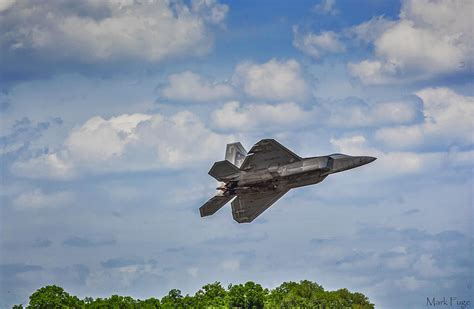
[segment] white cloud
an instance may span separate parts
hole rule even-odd
[[[384,262],[385,266],[391,269],[395,269],[400,270],[405,269],[410,266],[410,261],[409,257],[405,254],[397,254],[387,258],[386,258]]]
[[[360,155],[360,153],[365,151],[366,147],[365,148],[366,139],[364,136],[360,135],[355,135],[355,136],[340,138],[332,138],[330,141],[337,149],[346,152],[352,153],[356,155]]]
[[[448,88],[427,88],[415,93],[423,100],[423,113],[425,118],[423,123],[412,125],[377,129],[376,136],[377,139],[394,148],[412,148],[422,146],[436,146],[445,148],[451,146],[460,145],[464,146],[474,144],[474,138],[473,131],[474,125],[473,121],[474,117],[474,97],[461,95]]]
[[[414,67],[422,72],[439,73],[457,71],[463,60],[467,56],[461,48],[455,43],[456,38],[449,36],[440,37],[438,33],[430,29],[416,27],[413,21],[400,21],[400,22],[383,33],[378,39],[376,43],[376,52],[388,62],[392,63],[400,70],[404,72],[410,72]],[[404,45],[399,43],[404,41]]]
[[[348,69],[351,75],[358,78],[362,83],[367,84],[371,84],[378,85],[376,84],[396,83],[399,81],[394,77],[396,73],[397,69],[394,63],[387,63],[376,60],[364,60],[358,63],[348,63]]]
[[[229,259],[231,260],[226,260],[221,263],[221,269],[226,270],[232,271],[236,271],[239,270],[240,266],[240,261],[235,259]]]
[[[334,0],[322,0],[321,2],[313,7],[312,10],[313,11],[320,14],[327,14],[334,15],[338,14],[339,11],[335,8],[336,1]]]
[[[195,115],[186,111],[168,117],[158,114],[150,115],[142,114],[122,115],[108,119],[93,117],[81,126],[72,130],[63,145],[58,151],[46,154],[30,159],[15,162],[12,166],[12,171],[18,175],[34,178],[48,177],[53,178],[69,178],[86,173],[97,174],[108,172],[156,170],[190,166],[202,160],[209,159],[217,152],[221,151],[226,142],[234,140],[232,136],[217,134],[208,129]]]
[[[447,153],[446,157],[446,161],[449,162],[450,167],[451,166],[472,166],[474,162],[474,150],[466,151],[460,151],[456,149],[452,149]]]
[[[228,6],[224,4],[220,4],[215,0],[192,0],[191,7],[192,7],[192,11],[197,13],[203,17],[207,21],[211,23],[218,24],[224,21],[226,17],[229,10]]]
[[[340,53],[345,51],[345,47],[342,42],[341,43],[338,36],[335,32],[329,31],[324,31],[319,34],[315,34],[311,32],[305,34],[301,34],[298,29],[295,25],[293,28],[294,39],[293,40],[293,46],[301,51],[306,54],[316,59],[320,59],[324,55],[330,53]]]
[[[337,139],[331,139],[330,141],[340,152],[352,155],[361,155],[377,157],[377,160],[372,165],[370,173],[373,179],[382,178],[390,178],[406,174],[417,173],[423,170],[424,166],[428,162],[424,160],[421,155],[409,152],[384,152],[377,149],[368,147],[364,136],[352,136],[352,137]]]
[[[328,120],[329,125],[341,127],[365,127],[385,125],[409,123],[413,122],[419,115],[418,104],[412,100],[405,100],[382,102],[370,105],[360,100],[345,100],[340,102],[334,103],[327,107],[330,112],[330,116]]]
[[[19,53],[27,53],[45,58],[80,60],[84,62],[90,62],[135,59],[150,61],[158,61],[175,56],[192,55],[202,55],[208,52],[212,46],[210,24],[220,24],[225,18],[229,7],[210,0],[204,1],[194,1],[188,6],[180,2],[170,2],[165,0],[137,1],[118,1],[111,0],[98,2],[90,1],[76,2],[18,2],[3,11],[0,26],[4,34],[0,42],[1,49],[5,54],[12,55]]]
[[[358,25],[352,27],[347,30],[348,35],[353,35],[357,39],[363,42],[368,43],[375,41],[379,37],[389,28],[393,26],[397,22],[387,20],[382,16],[377,16],[369,20]]]
[[[377,161],[375,161],[374,165],[378,165],[380,171],[392,171],[396,174],[401,173],[408,173],[420,171],[423,163],[421,156],[415,153],[405,152],[398,152],[386,153],[374,148],[367,146],[367,139],[362,135],[357,135],[353,136],[336,139],[338,138],[332,138],[330,141],[338,150],[349,155],[362,156],[370,156],[377,157]]]
[[[186,71],[178,74],[173,74],[168,77],[169,82],[168,86],[161,91],[165,98],[183,101],[195,101],[204,102],[217,100],[231,97],[234,93],[234,89],[229,85],[223,83],[219,84],[213,84],[203,79],[201,76],[190,71]]]
[[[127,145],[139,140],[136,131],[137,125],[152,119],[152,115],[140,114],[135,114],[129,115],[125,114],[117,117],[113,117],[108,120],[105,120],[99,116],[91,118],[82,126],[73,130],[66,141],[65,145],[69,152],[75,156],[76,160],[95,161],[106,161],[121,156],[124,152]]]
[[[217,128],[243,131],[259,129],[264,130],[287,129],[288,127],[297,128],[316,122],[324,126],[350,128],[413,123],[421,115],[417,101],[407,99],[396,101],[382,102],[374,104],[369,104],[357,98],[347,98],[346,100],[331,102],[324,102],[305,110],[301,105],[291,102],[275,104],[253,103],[243,104],[237,101],[230,101],[212,113],[212,119]]]
[[[126,266],[121,266],[109,268],[104,268],[98,269],[91,273],[86,279],[86,285],[98,290],[105,286],[112,286],[114,290],[120,290],[137,284],[137,281],[141,281],[149,279],[151,277],[157,277],[163,273],[154,261],[140,261],[135,264],[131,264]]]
[[[263,64],[256,64],[249,62],[242,63],[237,66],[233,79],[235,83],[243,88],[244,92],[248,95],[259,99],[276,100],[286,100],[290,101],[297,100],[302,100],[308,97],[309,93],[309,88],[303,77],[302,69],[299,63],[292,59],[286,61],[282,60],[273,59]]]
[[[16,1],[17,0],[0,0],[0,13],[8,9],[12,6],[13,6]]]
[[[431,255],[424,254],[419,257],[419,258],[414,264],[415,269],[417,269],[417,272],[424,278],[434,278],[442,276],[443,271],[436,265],[435,260]]]
[[[271,104],[249,104],[243,105],[235,100],[227,103],[221,108],[217,110],[212,114],[212,118],[217,127],[225,129],[229,129],[242,131],[251,130],[258,128],[260,129],[280,127],[287,127],[288,125],[297,126],[307,124],[311,118],[312,112],[303,110],[299,105],[292,102],[273,105]]]
[[[19,209],[31,209],[52,208],[60,206],[65,206],[72,201],[72,194],[66,191],[60,192],[48,193],[50,194],[45,193],[40,189],[36,189],[24,192],[14,198],[13,203],[14,206]]]
[[[187,273],[191,276],[195,278],[197,277],[199,272],[199,268],[197,267],[190,267],[187,269]]]
[[[61,151],[56,153],[45,154],[25,160],[19,160],[13,163],[12,167],[12,172],[15,174],[31,178],[39,178],[43,177],[54,178],[58,178],[58,179],[71,177],[74,172],[74,165],[67,159],[68,153],[64,151]]]
[[[421,280],[416,279],[414,276],[407,276],[400,279],[398,279],[394,280],[394,285],[398,288],[409,289],[407,290],[413,291],[417,290],[425,286],[425,282]]]
[[[386,151],[378,149],[374,147],[370,147],[366,138],[362,135],[356,135],[352,136],[339,138],[332,138],[330,141],[337,151],[351,155],[372,156],[377,157],[377,161],[371,163],[373,168],[369,171],[371,179],[390,178],[406,174],[421,173],[425,171],[444,168],[448,165],[453,167],[466,166],[472,165],[473,151],[431,152],[421,153],[405,151]]]
[[[365,38],[373,40],[375,54],[373,59],[364,60],[358,63],[349,63],[348,68],[351,74],[366,84],[379,84],[427,79],[441,75],[469,71],[473,65],[473,47],[471,43],[474,26],[472,20],[472,13],[474,9],[474,2],[468,0],[462,1],[423,1],[404,1],[400,15],[400,20],[389,26],[383,23],[375,22],[365,23],[356,27],[360,33],[365,33]],[[384,29],[381,33],[380,28]]]
[[[419,0],[415,1],[404,1],[400,15],[401,18],[415,21],[419,25],[427,25],[432,26],[435,30],[453,32],[462,32],[463,37],[472,33],[472,29],[468,29],[472,26],[472,13],[473,5],[472,1],[466,0],[460,0],[456,1],[444,0],[435,1],[425,0]],[[466,32],[463,30],[469,30]]]

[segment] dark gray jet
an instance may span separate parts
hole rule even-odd
[[[329,175],[364,165],[373,161],[377,158],[366,156],[350,156],[342,154],[334,154],[326,156],[302,158],[272,139],[263,139],[253,146],[247,154],[240,142],[227,145],[225,161],[215,162],[208,174],[223,183],[217,190],[221,191],[200,208],[201,217],[209,216],[213,214],[235,197],[231,204],[233,217],[238,223],[248,223],[252,221],[291,189],[319,183]]]

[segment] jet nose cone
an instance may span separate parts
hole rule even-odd
[[[367,156],[366,158],[365,156],[366,164],[369,163],[370,163],[376,160],[378,158],[374,157]]]
[[[363,157],[359,157],[359,163],[360,165],[364,165],[372,162],[378,158],[367,156],[361,156]]]
[[[362,166],[372,162],[377,159],[375,157],[365,156],[351,156],[343,155],[345,156],[333,158],[331,173],[335,173]]]

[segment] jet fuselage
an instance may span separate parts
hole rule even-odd
[[[262,192],[274,190],[285,190],[309,185],[316,184],[324,180],[328,175],[357,167],[372,162],[376,158],[364,156],[351,156],[340,154],[333,154],[335,155],[305,158],[303,160],[280,166],[276,166],[261,170],[243,171],[236,175],[222,186],[218,188],[224,195],[229,196],[243,193]]]
[[[225,160],[215,162],[208,173],[222,184],[218,189],[220,192],[207,201],[199,210],[202,217],[210,216],[231,200],[232,213],[234,220],[240,223],[247,223],[251,222],[291,189],[319,183],[329,175],[364,165],[375,160],[375,158],[366,156],[350,156],[342,154],[334,154],[326,156],[303,158],[297,155],[273,139],[263,139],[254,145],[247,154],[240,142],[227,144]]]

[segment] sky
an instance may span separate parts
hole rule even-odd
[[[224,285],[252,280],[272,289],[285,281],[312,280],[330,290],[343,288],[364,293],[379,308],[425,308],[427,297],[452,297],[473,302],[473,174],[474,156],[473,23],[474,1],[405,1],[231,1],[203,0],[177,1],[89,0],[39,1],[0,0],[0,151],[1,173],[0,200],[0,308],[27,302],[30,294],[44,285],[57,284],[76,296],[106,297],[116,293],[137,298],[162,297],[173,287],[192,294],[205,284],[220,280]],[[198,208],[215,194],[216,182],[207,173],[213,162],[224,159],[225,144],[240,141],[247,150],[261,138],[274,138],[302,157],[340,153],[378,157],[372,164],[329,177],[320,184],[291,191],[249,225],[235,223],[228,205],[211,217],[200,218]]]

